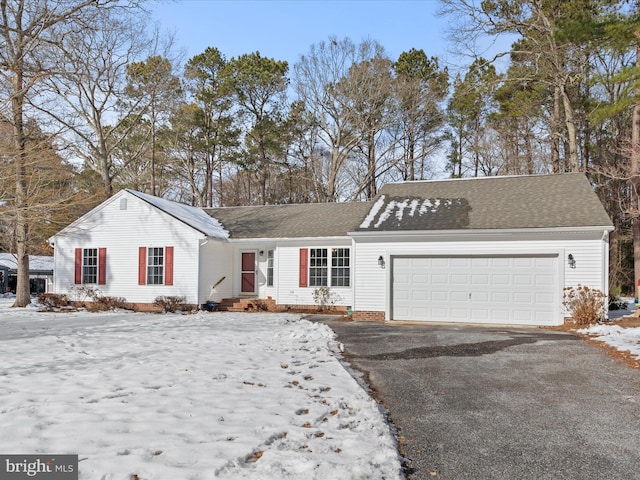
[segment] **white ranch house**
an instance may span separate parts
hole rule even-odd
[[[121,297],[138,304],[150,304],[160,295],[184,296],[187,303],[200,305],[229,298],[269,299],[278,308],[314,306],[313,292],[320,287],[328,286],[336,305],[352,311],[354,319],[367,320],[487,323],[522,325],[558,325],[564,323],[563,288],[580,284],[608,292],[608,234],[614,227],[584,174],[562,174],[406,182],[385,185],[374,201],[364,202],[214,208],[206,209],[187,206],[131,190],[122,190],[50,239],[55,248],[54,292],[67,293],[75,286],[90,284],[106,295]]]

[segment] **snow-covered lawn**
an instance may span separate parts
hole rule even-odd
[[[588,335],[594,340],[603,342],[622,352],[628,352],[634,357],[640,360],[640,327],[625,328],[614,323],[617,321],[624,320],[624,316],[631,316],[637,309],[633,298],[623,298],[626,304],[626,309],[610,311],[608,317],[613,323],[594,325],[576,331],[579,333]],[[626,323],[621,321],[622,324]]]
[[[635,358],[640,359],[640,327],[630,328],[624,328],[618,325],[612,324],[604,324],[600,325],[593,325],[583,329],[577,330],[580,333],[589,335],[595,340],[603,342],[611,346],[620,351],[628,352]]]
[[[195,315],[112,313],[39,313],[35,308],[9,309],[13,299],[0,299],[0,452],[4,454],[53,453],[79,454],[79,479],[121,480],[140,479],[401,479],[402,475],[395,442],[376,404],[347,372],[331,352],[337,347],[332,330],[324,325],[281,314],[200,313]]]

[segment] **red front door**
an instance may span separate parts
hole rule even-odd
[[[255,269],[255,252],[242,252],[241,271],[241,293],[255,293],[255,278],[256,274]]]

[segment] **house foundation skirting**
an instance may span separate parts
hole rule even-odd
[[[353,320],[360,321],[372,321],[385,322],[385,312],[381,311],[354,311],[352,315]]]

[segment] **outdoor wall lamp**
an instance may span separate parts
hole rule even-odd
[[[570,268],[575,269],[576,267],[576,262],[573,255],[569,253],[568,258],[568,264]]]
[[[385,268],[385,261],[382,255],[378,257],[378,264],[381,268]]]

